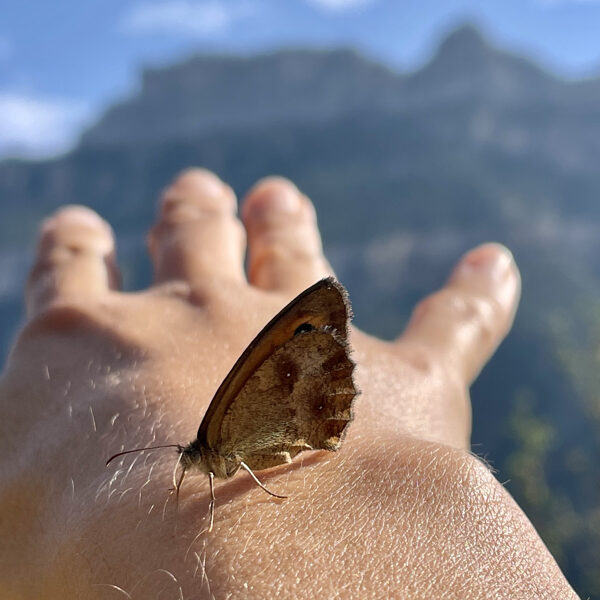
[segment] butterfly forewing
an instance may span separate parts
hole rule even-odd
[[[347,355],[348,322],[351,316],[349,303],[344,289],[334,278],[327,278],[318,282],[300,294],[272,319],[250,344],[240,357],[219,388],[211,402],[198,431],[198,442],[209,448],[220,448],[223,442],[222,429],[223,420],[245,385],[267,359],[276,353],[277,349],[294,339],[312,335],[314,331],[320,331],[325,335],[337,340],[338,349],[344,347],[344,354]],[[268,419],[264,423],[272,423]]]

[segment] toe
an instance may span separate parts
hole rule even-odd
[[[236,199],[232,189],[211,172],[203,169],[192,169],[182,172],[163,194],[159,219],[149,236],[149,245],[154,265],[156,282],[179,279],[195,284],[209,277],[231,278],[242,282],[245,278],[243,268],[243,255],[245,247],[245,236],[243,228],[236,216]]]
[[[520,276],[511,254],[506,248],[498,244],[485,244],[468,252],[457,265],[445,287],[424,299],[416,308],[406,331],[400,341],[428,348],[432,355],[438,355],[442,362],[457,371],[467,384],[471,383],[510,329],[518,301],[520,290]]]
[[[65,206],[42,224],[39,240],[36,260],[28,279],[26,291],[26,301],[28,317],[40,312],[55,302],[85,300],[102,295],[109,289],[115,289],[118,285],[120,278],[115,261],[113,233],[109,225],[93,211],[83,206]]]
[[[289,181],[278,177],[269,177],[257,183],[247,196],[244,203],[243,218],[248,234],[249,263],[248,267],[250,283],[261,288],[291,294],[295,294],[321,278],[332,274],[332,269],[324,257],[313,204]]]

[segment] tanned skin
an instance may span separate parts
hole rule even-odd
[[[520,291],[519,273],[509,250],[496,244],[483,244],[463,256],[444,286],[418,304],[406,330],[391,343],[352,330],[360,395],[345,443],[337,453],[304,453],[290,464],[259,473],[270,489],[290,497],[280,501],[265,494],[244,471],[217,485],[214,531],[206,532],[210,488],[206,475],[187,474],[177,509],[169,489],[177,453],[172,449],[132,455],[105,467],[106,458],[122,449],[190,441],[218,385],[251,339],[278,310],[303,289],[333,272],[322,251],[313,205],[289,180],[271,177],[256,184],[243,201],[240,221],[232,189],[207,170],[185,170],[165,191],[156,225],[148,237],[156,280],[149,290],[121,293],[110,226],[86,207],[64,207],[41,227],[37,257],[26,291],[27,321],[13,348],[0,383],[0,598],[27,599],[267,598],[532,599],[543,600],[576,598],[533,526],[489,469],[469,452],[471,411],[468,388],[511,326]]]

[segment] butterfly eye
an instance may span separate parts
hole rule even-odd
[[[294,332],[294,335],[296,335],[311,331],[315,329],[316,328],[309,323],[304,323],[300,325],[299,325]]]

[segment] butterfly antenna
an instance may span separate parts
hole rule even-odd
[[[284,499],[288,498],[288,496],[280,495],[276,494],[271,491],[260,481],[249,467],[242,461],[240,464],[241,467],[246,470],[257,484],[260,487],[266,492],[272,496],[277,498]]]
[[[149,450],[159,449],[166,448],[170,448],[172,447],[180,449],[183,448],[178,444],[169,444],[167,445],[161,445],[157,446],[134,449],[120,452],[110,457],[106,462],[106,466],[115,459],[119,457],[127,454]]]

